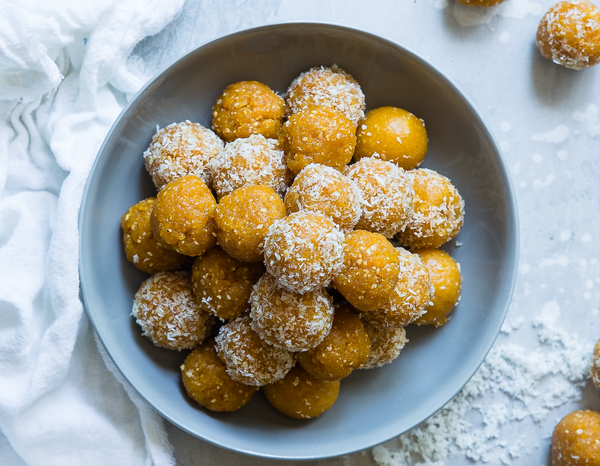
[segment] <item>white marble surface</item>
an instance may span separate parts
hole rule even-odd
[[[373,1],[273,0],[188,0],[181,16],[158,35],[144,40],[134,51],[150,75],[162,69],[186,52],[210,40],[236,31],[269,23],[293,20],[312,20],[338,23],[380,35],[406,46],[434,63],[470,97],[500,144],[511,173],[519,208],[521,240],[519,274],[508,318],[515,330],[500,335],[495,349],[514,347],[525,353],[537,351],[541,343],[532,324],[539,315],[552,314],[555,326],[587,345],[600,337],[600,192],[598,117],[600,102],[600,66],[579,72],[565,69],[541,58],[535,45],[535,33],[542,14],[553,4],[553,0],[509,0],[494,9],[469,9],[449,0],[377,0]],[[549,435],[557,420],[574,409],[584,407],[600,410],[600,394],[589,382],[582,388],[577,387],[567,402],[552,410],[537,423],[529,416],[520,421],[514,420],[500,427],[500,440],[505,437],[506,447],[496,447],[494,459],[514,445],[515,457],[505,456],[511,465],[549,465]],[[209,445],[168,424],[168,431],[179,466],[294,464],[244,456]],[[481,410],[469,415],[473,433],[484,429],[481,419],[487,406],[514,406],[519,403],[501,393],[480,398]],[[371,452],[365,451],[344,457],[303,463],[308,466],[325,465],[376,465]],[[454,465],[474,464],[460,447],[451,444],[448,449],[455,452],[441,464]],[[558,354],[565,349],[559,344],[542,349]],[[390,450],[399,450],[398,443],[394,440],[386,444]],[[549,382],[541,380],[540,393]],[[489,464],[501,464],[496,459]]]

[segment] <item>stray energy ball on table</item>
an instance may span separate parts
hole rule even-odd
[[[312,376],[319,379],[332,380],[339,380],[349,375],[353,370],[358,368],[366,362],[371,349],[371,343],[368,335],[357,313],[352,310],[349,305],[342,305],[335,309],[332,329],[325,339],[316,347],[306,352],[297,353],[298,363]]]
[[[333,168],[318,164],[310,164],[299,173],[285,196],[285,203],[288,214],[300,211],[311,211],[328,217],[344,232],[348,232],[353,229],[362,213],[362,197],[356,183]]]
[[[412,177],[407,176],[407,172],[390,162],[384,161],[374,157],[362,159],[354,164],[347,167],[345,174],[355,182],[359,188],[363,201],[361,216],[355,228],[382,234],[387,237],[391,237],[397,232],[403,229],[411,217],[414,192],[412,184]]]
[[[195,302],[192,290],[191,277],[188,272],[161,272],[151,276],[148,280],[144,281],[135,296],[132,313],[143,330],[143,335],[149,338],[155,345],[174,350],[193,348],[202,342],[209,334],[213,320],[211,316],[201,310]]]
[[[161,189],[166,184],[186,175],[195,175],[201,178],[209,186],[211,181],[208,164],[219,152],[223,147],[223,142],[210,130],[197,123],[187,121],[180,123],[174,123],[160,130],[155,134],[149,147],[143,154],[145,161],[146,168],[150,174],[157,189]]]
[[[353,77],[335,65],[331,67],[315,67],[302,74],[292,82],[286,94],[287,112],[293,114],[301,111],[310,105],[324,105],[332,108],[342,113],[356,126],[360,118],[364,117],[365,103],[365,97],[359,85]]]
[[[285,206],[281,198],[272,188],[256,185],[241,187],[221,199],[217,207],[215,216],[217,227],[217,236],[219,244],[229,255],[241,261],[261,261],[263,257],[263,250],[265,238],[270,227],[273,222],[286,216]]]
[[[201,255],[216,244],[216,240],[214,215],[217,204],[211,192],[207,186],[198,176],[188,175],[167,184],[158,194],[151,213],[150,224],[155,237],[166,247],[188,256],[196,256]]]
[[[581,410],[572,412],[563,418],[555,428],[552,437],[552,466],[600,466],[600,413],[588,410]]]
[[[274,221],[270,227],[264,243],[264,261],[267,271],[275,277],[280,285],[293,292],[303,293],[327,286],[340,269],[343,263],[344,241],[344,236],[332,221],[321,215],[308,212],[297,212],[278,220]]]
[[[251,309],[252,327],[264,341],[272,345],[292,351],[306,351],[318,345],[327,335],[331,329],[334,311],[331,298],[323,289],[309,292],[302,294],[291,292],[279,286],[275,278],[267,273],[256,283],[250,298]]]
[[[361,230],[356,230],[346,235],[344,246],[344,260],[342,268],[333,281],[333,286],[356,308],[362,311],[369,311],[381,307],[390,299],[398,278],[400,269],[398,254],[390,242],[382,235]]]
[[[591,369],[593,382],[596,388],[600,389],[600,340],[595,344],[592,360],[592,367]]]
[[[371,350],[366,362],[359,368],[364,369],[371,369],[379,367],[392,362],[398,357],[401,351],[409,340],[406,337],[406,333],[403,327],[394,328],[377,326],[371,323],[365,322],[365,328],[371,341]]]
[[[553,62],[571,69],[580,70],[597,64],[600,60],[600,9],[588,0],[565,0],[557,3],[545,14],[539,25],[537,33],[537,45],[542,55]]]
[[[433,296],[431,299],[431,303],[425,306],[426,312],[414,322],[419,325],[433,325],[439,327],[448,321],[448,316],[454,308],[460,299],[461,283],[460,267],[451,256],[439,249],[423,249],[414,251],[414,254],[420,257],[422,262],[429,271],[429,273],[433,287]]]
[[[260,134],[269,139],[276,139],[281,131],[285,105],[283,98],[279,96],[266,85],[256,81],[241,81],[228,86],[217,100],[213,108],[213,120],[212,125],[213,129],[226,143],[239,138],[247,138],[253,134]]]
[[[200,405],[212,411],[221,412],[230,412],[235,411],[249,402],[253,394],[257,391],[259,387],[243,384],[235,381],[227,374],[225,365],[218,356],[212,340],[208,340],[201,346],[192,351],[187,357],[181,367],[183,384],[189,397],[193,399]]]
[[[278,140],[285,153],[284,159],[287,166],[294,175],[298,174],[303,168],[312,163],[318,163],[336,168],[341,171],[351,160],[356,146],[356,127],[346,116],[338,111],[326,106],[311,105],[290,116],[283,126],[283,130]]]
[[[251,328],[251,318],[247,315],[243,315],[221,327],[215,341],[217,352],[220,358],[225,362],[229,376],[234,380],[249,385],[262,386],[282,379],[294,365],[295,361],[292,353],[284,349],[270,345],[261,339],[257,333]]]
[[[263,387],[263,391],[270,404],[283,414],[296,419],[309,419],[319,416],[332,407],[338,396],[340,384],[339,380],[333,381],[317,379],[308,374],[305,370],[296,365],[282,380]]]
[[[258,262],[254,263],[242,262],[231,257],[219,248],[212,248],[203,255],[196,258],[192,267],[192,278],[193,290],[196,301],[202,310],[221,319],[234,319],[248,308],[248,301],[253,287],[265,271],[263,264]]]
[[[399,257],[400,271],[394,290],[390,298],[383,306],[372,311],[363,313],[363,318],[368,321],[380,326],[397,327],[404,327],[417,320],[426,312],[426,308],[430,305],[434,290],[428,269],[422,262],[418,255],[412,254],[402,248],[396,248]]]
[[[395,235],[403,246],[409,249],[430,248],[437,248],[455,237],[462,227],[464,219],[464,201],[449,179],[432,170],[426,169],[418,169],[405,172],[405,174],[413,179],[414,195],[412,214],[405,229]]]
[[[121,226],[123,230],[123,241],[127,259],[139,269],[147,273],[152,274],[163,271],[173,271],[181,268],[188,258],[176,252],[165,248],[155,238],[150,226],[150,217],[155,198],[148,198],[130,207],[121,220]]]
[[[457,2],[467,6],[477,6],[488,7],[495,6],[503,2],[505,0],[457,0]]]
[[[357,131],[357,144],[353,159],[357,161],[365,157],[370,157],[377,153],[379,158],[396,164],[405,170],[417,168],[425,157],[428,146],[428,140],[424,122],[420,119],[407,111],[399,108],[387,106],[368,111],[364,119],[360,121]]]
[[[283,161],[283,151],[279,150],[275,139],[266,139],[261,135],[252,135],[247,138],[240,138],[227,144],[223,150],[211,162],[213,182],[212,187],[216,191],[218,199],[241,187],[255,184],[270,187],[282,196],[287,188],[288,170]]]

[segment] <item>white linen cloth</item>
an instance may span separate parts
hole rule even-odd
[[[141,400],[122,379],[97,342],[79,297],[78,252],[78,210],[89,169],[106,134],[130,95],[138,90],[147,78],[139,62],[129,55],[142,38],[157,33],[180,13],[185,0],[0,0],[0,431],[0,464],[55,465],[172,465],[173,459],[161,418]]]

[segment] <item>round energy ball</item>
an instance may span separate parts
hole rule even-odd
[[[211,162],[212,176],[213,182],[212,186],[216,193],[218,198],[222,197],[241,187],[255,184],[270,187],[282,196],[287,188],[287,180],[289,176],[287,168],[283,161],[283,151],[279,150],[275,139],[266,139],[261,135],[252,135],[247,138],[239,138],[227,144],[223,150]]]
[[[464,219],[464,202],[458,191],[448,178],[432,170],[426,169],[417,169],[405,172],[413,179],[414,197],[412,213],[404,230],[397,232],[396,237],[404,247],[409,249],[436,248],[456,237],[462,227]]]
[[[461,283],[460,267],[449,254],[439,249],[423,249],[414,251],[415,255],[419,256],[422,262],[428,270],[433,288],[433,296],[430,303],[425,306],[425,313],[416,319],[415,323],[419,325],[433,325],[439,327],[448,321],[448,316],[454,308],[460,299]]]
[[[288,216],[273,222],[269,228],[264,245],[264,261],[267,271],[276,278],[279,284],[290,291],[300,293],[314,290],[327,286],[340,269],[343,262],[344,236],[332,221],[321,215],[303,211],[294,213]]]
[[[253,287],[264,272],[264,265],[259,262],[251,263],[239,261],[231,257],[219,248],[215,247],[195,259],[192,268],[192,278],[193,290],[196,301],[202,310],[221,319],[234,319],[248,308],[248,301]]]
[[[223,142],[210,130],[197,123],[187,121],[179,123],[173,123],[162,129],[157,129],[157,133],[153,136],[150,146],[144,153],[145,165],[157,189],[161,189],[164,185],[186,175],[194,175],[199,177],[209,186],[211,181],[209,163],[223,148]]]
[[[406,333],[403,327],[394,328],[377,326],[371,323],[365,322],[365,328],[371,341],[371,350],[366,362],[359,369],[371,369],[379,367],[392,362],[398,357],[401,351],[409,340],[406,337]]]
[[[230,412],[235,411],[249,402],[253,394],[257,391],[258,387],[243,384],[235,381],[227,374],[225,365],[218,356],[214,346],[214,340],[208,340],[201,346],[193,350],[187,357],[181,367],[183,384],[188,396],[196,401],[199,405],[216,412]]]
[[[402,248],[396,248],[399,257],[400,271],[394,290],[390,298],[383,306],[372,311],[363,313],[363,319],[379,326],[396,327],[404,327],[418,320],[425,313],[428,306],[430,307],[434,291],[429,271],[418,255],[412,254]]]
[[[369,111],[359,124],[357,130],[357,144],[353,159],[357,161],[365,157],[370,157],[377,153],[382,160],[392,162],[406,170],[416,168],[420,165],[426,154],[428,146],[428,140],[424,122],[419,118],[407,111],[396,107],[386,106]]]
[[[398,254],[390,242],[382,235],[361,230],[356,230],[346,235],[344,246],[344,261],[339,273],[334,277],[333,286],[356,308],[362,311],[368,311],[376,309],[384,305],[390,298],[397,282],[400,270]]]
[[[176,252],[165,248],[155,238],[150,225],[150,218],[153,205],[156,199],[152,197],[141,201],[128,209],[121,219],[124,247],[127,259],[139,269],[149,274],[165,271],[173,271],[181,268],[188,258]]]
[[[538,29],[536,42],[542,56],[558,64],[574,70],[579,70],[593,66],[600,62],[600,9],[588,0],[565,0],[557,3],[549,9],[540,22]]]
[[[342,232],[348,232],[353,229],[362,213],[362,199],[360,191],[355,182],[335,169],[321,164],[310,164],[299,173],[287,193],[284,200],[288,214],[300,211],[311,211],[328,217],[339,227]]]
[[[260,134],[269,139],[278,137],[280,132],[285,111],[285,104],[284,100],[264,84],[256,81],[241,81],[229,85],[219,97],[213,107],[213,120],[212,125],[213,129],[226,143],[239,138],[247,138],[253,134]]]
[[[243,315],[221,327],[215,341],[217,352],[220,358],[225,362],[229,376],[234,380],[248,385],[261,386],[278,381],[284,377],[295,364],[294,356],[291,352],[271,345],[262,340],[259,336],[251,327],[251,318],[247,315]]]
[[[551,444],[552,466],[600,466],[600,413],[589,410],[579,410],[571,413],[566,416],[558,423],[553,432]]]
[[[595,344],[592,360],[592,367],[591,369],[593,382],[596,388],[600,389],[600,340]]]
[[[298,363],[313,377],[326,380],[339,380],[347,376],[354,370],[366,362],[371,349],[371,343],[368,335],[357,313],[353,311],[349,305],[335,307],[332,330],[319,345],[309,351],[297,353]]]
[[[229,255],[240,261],[262,261],[263,255],[264,241],[270,226],[275,221],[284,217],[286,213],[284,204],[280,196],[273,189],[263,186],[252,185],[242,187],[223,197],[218,204],[215,215],[218,243]]]
[[[296,113],[311,105],[323,105],[328,106],[342,113],[356,126],[360,118],[364,117],[365,103],[365,97],[359,85],[352,76],[341,69],[336,64],[331,67],[315,67],[297,77],[290,86],[286,95],[287,111],[289,115]]]
[[[261,338],[271,345],[291,351],[306,351],[318,345],[327,335],[331,329],[334,311],[331,297],[322,289],[307,292],[303,294],[291,292],[280,286],[274,277],[267,273],[256,284],[250,297],[252,326]]]
[[[488,7],[495,6],[503,2],[505,0],[457,0],[457,2],[467,6],[475,6]]]
[[[178,350],[192,348],[201,343],[209,335],[213,320],[211,316],[201,310],[195,302],[193,294],[190,274],[186,272],[159,272],[143,282],[135,296],[132,310],[132,314],[142,329],[143,335],[147,337],[156,345],[167,349]]]
[[[290,116],[283,126],[283,130],[279,138],[279,142],[284,151],[284,161],[291,172],[295,175],[308,165],[312,163],[319,163],[341,170],[351,161],[356,145],[356,127],[344,114],[332,108],[321,105],[309,105],[308,107]]]
[[[414,194],[411,177],[405,171],[394,164],[374,157],[367,157],[347,167],[345,174],[355,182],[359,188],[363,201],[361,216],[355,228],[382,234],[387,237],[392,237],[395,233],[404,229],[412,214],[412,205]]]
[[[272,406],[285,415],[297,419],[309,419],[319,416],[332,407],[338,396],[340,384],[339,380],[333,381],[317,379],[311,376],[299,366],[295,366],[282,380],[265,386],[261,389]]]
[[[151,213],[150,223],[154,236],[164,247],[172,249],[181,254],[189,256],[196,256],[201,255],[216,244],[216,240],[214,215],[217,204],[211,192],[207,186],[198,176],[188,175],[167,184],[158,194]]]

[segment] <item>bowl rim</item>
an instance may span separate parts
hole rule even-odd
[[[516,284],[520,249],[520,238],[517,202],[512,179],[498,142],[475,105],[465,92],[445,73],[433,63],[410,48],[384,36],[355,27],[335,22],[312,20],[288,20],[290,21],[269,22],[259,26],[250,27],[210,39],[193,48],[162,69],[157,71],[129,100],[114,121],[96,155],[87,176],[81,199],[78,220],[79,284],[81,301],[98,339],[122,377],[142,400],[163,418],[180,429],[195,437],[218,447],[251,456],[269,459],[305,461],[331,458],[354,453],[374,447],[406,433],[436,414],[458,394],[477,372],[497,340],[502,325],[508,312]],[[462,99],[484,132],[484,136],[496,150],[498,156],[496,161],[501,172],[508,196],[506,200],[506,210],[511,221],[509,226],[508,244],[506,264],[510,266],[504,276],[511,278],[506,282],[505,303],[498,331],[489,342],[487,350],[480,355],[478,362],[462,386],[452,393],[440,407],[418,423],[403,431],[391,434],[375,443],[367,445],[357,445],[346,450],[326,455],[314,455],[286,456],[274,454],[267,454],[221,443],[216,440],[200,436],[154,406],[121,369],[108,349],[102,336],[97,330],[97,323],[94,315],[88,311],[85,272],[81,264],[82,252],[82,228],[87,206],[86,200],[88,196],[92,178],[99,163],[99,156],[104,150],[116,129],[129,110],[151,87],[161,85],[163,78],[201,49],[235,37],[258,32],[267,32],[272,29],[278,29],[286,26],[316,26],[336,29],[385,42],[397,49],[430,70],[450,87],[456,95]]]

